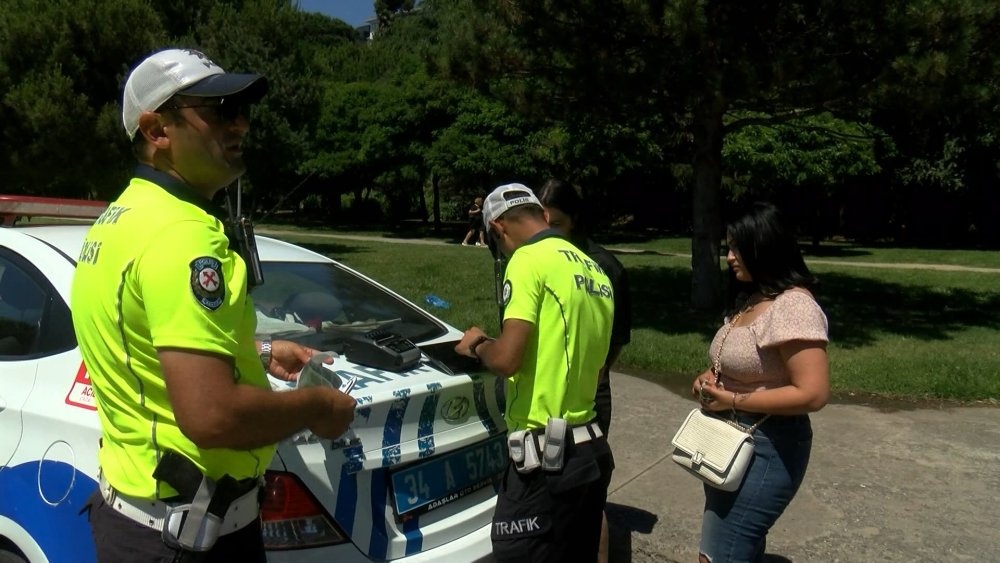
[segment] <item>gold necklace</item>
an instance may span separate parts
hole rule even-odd
[[[744,308],[733,317],[727,325],[722,337],[711,368],[712,373],[715,375],[715,385],[719,385],[721,388],[721,357],[722,349],[732,330],[743,315],[748,310]]]

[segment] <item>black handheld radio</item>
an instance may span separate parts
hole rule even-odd
[[[237,179],[236,202],[234,210],[229,197],[226,198],[226,204],[232,231],[234,235],[237,251],[241,256],[246,264],[248,272],[248,290],[263,284],[264,280],[260,259],[256,245],[253,224],[250,218],[243,215],[242,208],[242,194],[241,183]]]
[[[499,329],[502,333],[504,316],[505,300],[503,285],[507,263],[507,260],[499,246],[499,242],[487,224],[487,241],[488,247],[494,259],[494,278],[495,300],[497,306],[499,319]]]

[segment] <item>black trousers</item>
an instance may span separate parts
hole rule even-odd
[[[518,473],[513,463],[509,461],[498,495],[492,531],[493,554],[497,562],[568,562],[579,563],[596,561],[603,513],[614,462],[607,440],[603,437],[580,445],[571,444],[566,447],[563,470],[559,472],[546,472],[540,469],[527,474]]]
[[[176,550],[167,546],[161,538],[161,532],[127,518],[108,505],[98,489],[88,500],[89,519],[97,552],[97,560],[101,563],[225,563],[236,562],[267,563],[261,533],[260,518],[240,530],[220,537],[210,551],[198,553]]]
[[[595,409],[598,426],[602,431],[605,436],[608,436],[612,417],[612,399],[610,383],[611,376],[599,380],[595,396]]]

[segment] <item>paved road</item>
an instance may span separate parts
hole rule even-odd
[[[862,262],[809,259],[807,263],[869,268],[912,269],[990,273],[1000,273],[1000,268],[989,268],[942,264]],[[391,243],[433,245],[453,245],[453,243],[439,240],[419,239],[405,239],[363,235],[349,235],[266,229],[256,229],[259,234],[278,237],[296,236],[361,241],[386,242]],[[674,253],[609,246],[610,251],[621,254],[653,254],[667,256],[686,257],[690,258],[690,254]],[[483,247],[468,247],[474,249]]]
[[[933,561],[1000,561],[1000,409],[979,407],[909,410],[891,412],[863,406],[834,404],[813,415],[814,441],[811,464],[802,489],[769,535],[768,554],[799,562]],[[614,414],[610,438],[617,465],[610,488],[608,513],[612,528],[613,562],[696,562],[703,497],[699,483],[669,460],[670,441],[677,427],[695,403],[656,384],[623,374],[613,375]]]

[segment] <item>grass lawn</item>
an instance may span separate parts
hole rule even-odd
[[[830,321],[831,384],[839,397],[857,394],[910,399],[949,399],[995,403],[1000,397],[1000,273],[979,273],[900,269],[877,269],[825,263],[829,256],[807,256],[807,260],[824,260],[810,266],[822,281],[817,296]],[[403,244],[311,237],[305,234],[280,236],[336,259],[373,277],[462,330],[475,323],[495,335],[499,322],[494,300],[493,263],[488,249],[472,247]],[[719,316],[689,309],[690,261],[688,257],[652,254],[618,255],[629,272],[633,294],[633,342],[625,348],[617,368],[680,389],[708,365],[707,346],[722,320]],[[982,267],[1000,267],[1000,260],[975,251],[956,252],[880,249],[868,251],[852,246],[852,255],[836,258],[858,262],[861,255],[873,261],[916,263],[946,263]],[[671,253],[690,246],[686,238],[644,242],[645,249]],[[451,303],[449,310],[430,307],[423,299],[432,293]],[[633,241],[619,246],[644,248]]]

